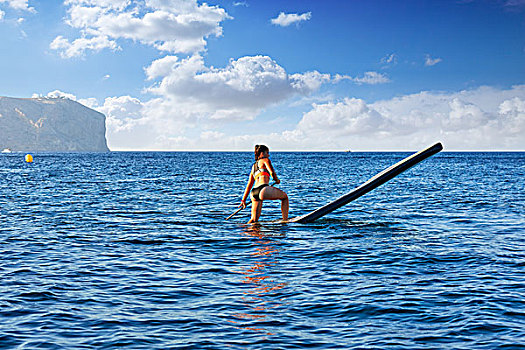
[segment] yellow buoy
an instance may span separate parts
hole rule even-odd
[[[32,163],[33,162],[33,158],[31,154],[26,154],[25,157],[25,161],[29,163]]]

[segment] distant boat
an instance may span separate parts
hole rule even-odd
[[[3,149],[1,153],[11,153],[12,151],[8,148],[4,148],[6,149]]]

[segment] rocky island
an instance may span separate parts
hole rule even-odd
[[[22,98],[0,97],[0,149],[7,149],[12,151],[29,152],[41,151],[58,152],[109,152],[105,135],[105,115],[74,101],[63,98]]]

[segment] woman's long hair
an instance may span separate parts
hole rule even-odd
[[[256,162],[259,158],[260,154],[266,151],[269,151],[269,148],[267,146],[263,145],[255,145],[255,160]]]

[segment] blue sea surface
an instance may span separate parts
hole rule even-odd
[[[279,202],[265,202],[260,226],[244,225],[250,216],[247,208],[227,222],[225,218],[236,210],[245,186],[254,154],[246,152],[115,152],[103,154],[35,153],[33,164],[25,163],[23,153],[0,154],[0,349],[470,349],[525,349],[525,153],[439,153],[366,195],[311,224],[271,222],[280,218]],[[342,195],[410,153],[329,153],[271,152],[272,161],[282,181],[279,187],[289,193],[292,217],[301,215]]]

